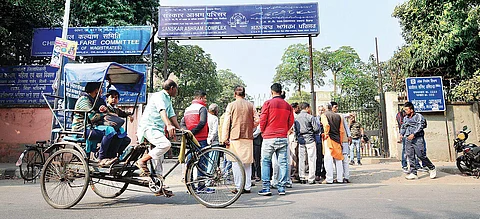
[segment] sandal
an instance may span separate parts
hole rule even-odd
[[[141,172],[140,176],[149,176],[150,174],[150,172],[147,166],[147,164],[140,161],[136,161],[138,162],[135,162],[135,165]]]
[[[160,190],[158,193],[154,193],[155,196],[164,196],[168,198],[174,196],[173,192],[169,190],[165,189]]]

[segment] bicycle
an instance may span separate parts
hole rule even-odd
[[[45,162],[44,152],[47,147],[47,141],[36,141],[36,144],[32,145],[25,145],[26,149],[22,152],[16,163],[20,170],[20,176],[26,181],[31,181],[37,178]]]

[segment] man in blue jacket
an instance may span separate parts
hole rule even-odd
[[[426,155],[424,146],[424,129],[426,125],[426,121],[424,117],[419,113],[415,113],[413,104],[410,102],[406,102],[404,105],[404,110],[406,114],[404,118],[403,123],[400,130],[401,137],[405,138],[405,148],[410,165],[411,173],[405,177],[410,180],[418,179],[417,174],[417,168],[415,164],[415,155],[421,160],[423,165],[428,167],[429,169],[430,178],[433,179],[436,177],[436,171],[435,167]]]

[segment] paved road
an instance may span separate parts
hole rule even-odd
[[[0,180],[0,214],[4,218],[139,218],[290,218],[472,218],[480,218],[479,203],[480,181],[472,177],[467,177],[456,174],[451,174],[454,169],[452,163],[437,163],[439,171],[437,179],[431,180],[426,173],[419,174],[420,179],[415,181],[406,181],[397,163],[375,164],[352,167],[352,183],[348,184],[317,185],[306,185],[294,184],[294,188],[287,190],[287,196],[280,196],[274,191],[274,196],[268,197],[259,196],[255,193],[243,195],[235,204],[224,209],[209,209],[199,204],[187,194],[185,186],[179,183],[181,169],[177,168],[172,178],[167,179],[166,182],[174,192],[176,196],[172,198],[156,197],[149,193],[133,191],[127,191],[116,199],[102,199],[89,190],[81,202],[71,209],[63,210],[57,210],[50,207],[42,198],[39,182],[23,184],[22,180]],[[146,188],[132,186],[128,188],[148,192]],[[259,191],[260,186],[254,186],[253,192]]]

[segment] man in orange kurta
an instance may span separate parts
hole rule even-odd
[[[336,167],[337,176],[343,176],[343,170],[342,161],[343,159],[341,143],[343,140],[345,130],[343,125],[341,116],[333,112],[332,111],[332,106],[329,102],[327,105],[327,111],[321,115],[321,122],[324,128],[324,133],[322,134],[323,140],[323,145],[325,145],[323,153],[324,153],[324,162],[326,173],[326,178],[325,183],[329,184],[333,183],[333,164],[335,161]]]

